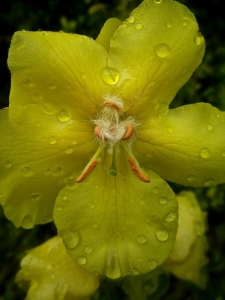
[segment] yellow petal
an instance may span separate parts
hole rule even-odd
[[[0,111],[0,137],[1,141],[0,152],[0,178],[1,204],[3,205],[6,216],[18,227],[31,228],[36,224],[45,223],[51,221],[54,203],[58,193],[66,184],[73,185],[76,179],[70,176],[71,172],[80,171],[86,164],[88,158],[95,149],[96,145],[93,141],[93,129],[90,123],[76,121],[76,116],[75,112],[71,110],[66,112],[58,111],[52,114],[45,113],[42,106],[33,104],[25,107],[19,106],[14,106]],[[10,110],[10,119],[7,117]]]
[[[202,266],[206,264],[208,260],[205,254],[207,248],[207,244],[205,236],[204,236],[206,228],[205,221],[205,213],[202,213],[199,206],[194,194],[191,192],[181,192],[177,197],[179,205],[179,225],[174,248],[172,252],[168,258],[164,263],[162,267],[172,273],[179,278],[186,280],[190,280],[200,287],[204,289],[206,282],[206,278],[205,274],[201,271]]]
[[[74,109],[77,113],[77,118],[92,117],[96,108],[96,104],[103,103],[102,95],[108,92],[108,86],[101,78],[100,74],[107,64],[107,52],[97,42],[87,37],[74,34],[59,33],[53,32],[16,32],[13,37],[9,53],[8,65],[12,74],[12,85],[10,97],[10,101],[11,105],[42,104],[49,113],[57,109]]]
[[[141,118],[150,115],[154,115],[158,114],[167,107],[179,89],[189,78],[193,72],[201,62],[204,52],[204,39],[198,31],[198,25],[193,14],[184,6],[177,2],[170,0],[144,0],[140,6],[136,8],[120,27],[116,31],[111,40],[109,56],[109,65],[119,70],[121,77],[120,81],[121,89],[121,96],[126,100],[126,107],[131,115],[137,115]]]
[[[195,186],[209,186],[225,182],[225,114],[209,104],[201,103],[191,105],[187,105],[176,109],[170,110],[167,114],[150,119],[140,126],[138,132],[138,139],[135,144],[134,147],[138,161],[158,174],[166,180],[184,185]]]
[[[111,167],[112,155],[105,153],[92,174],[84,182],[77,184],[72,190],[66,187],[59,192],[54,211],[54,218],[59,234],[63,239],[69,255],[90,273],[105,275],[111,278],[117,278],[121,276],[142,274],[150,271],[162,263],[167,257],[173,248],[177,227],[177,202],[174,194],[166,182],[150,171],[145,171],[152,183],[145,183],[136,178],[130,168],[125,153],[120,149],[116,154],[117,176],[107,175],[107,170]],[[168,215],[173,217],[168,221]]]
[[[30,285],[27,296],[31,300],[41,300],[68,299],[72,296],[74,300],[88,300],[98,287],[99,285],[99,277],[91,275],[91,274],[83,270],[77,263],[73,261],[67,253],[61,238],[56,236],[43,244],[29,251],[29,253],[22,259],[21,264],[22,269],[18,273],[16,277],[16,282],[22,287],[26,287],[28,283]]]
[[[110,46],[110,41],[117,28],[122,24],[122,21],[116,18],[111,18],[107,20],[102,28],[100,33],[97,38],[96,41],[105,48],[105,49],[108,53]]]

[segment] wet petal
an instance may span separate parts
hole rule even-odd
[[[77,118],[92,117],[96,108],[96,104],[102,103],[102,95],[107,92],[108,85],[103,82],[100,75],[102,70],[107,64],[107,53],[100,45],[90,38],[74,34],[59,33],[53,32],[16,32],[13,37],[9,53],[8,65],[12,74],[12,85],[10,97],[10,101],[11,105],[42,104],[49,111],[60,109],[63,103],[64,109],[72,109],[77,111]]]
[[[177,202],[174,194],[166,182],[150,171],[145,171],[152,183],[144,183],[135,176],[131,170],[125,154],[122,149],[116,153],[117,176],[107,175],[107,170],[111,167],[112,155],[105,153],[91,175],[84,182],[77,184],[73,189],[63,188],[58,195],[54,212],[54,218],[59,234],[63,239],[68,252],[75,261],[91,273],[105,275],[112,278],[128,275],[135,275],[148,272],[155,268],[163,262],[172,250],[174,243],[177,227]],[[166,218],[171,212],[175,218],[169,223]]]
[[[112,37],[115,32],[115,31],[122,23],[122,21],[116,18],[111,18],[107,20],[102,28],[100,33],[97,38],[96,41],[97,42],[103,47],[104,47],[107,52],[109,51],[110,45],[110,41]]]
[[[16,277],[16,281],[20,286],[26,288],[30,284],[27,296],[31,300],[37,300],[41,299],[45,300],[68,299],[73,295],[73,299],[82,300],[88,300],[98,287],[99,285],[99,277],[94,276],[87,272],[71,259],[67,253],[60,237],[54,237],[43,244],[29,251],[29,253],[22,259],[21,264],[22,269],[18,273]]]
[[[121,97],[125,99],[126,103],[126,107],[131,115],[137,115],[141,118],[150,115],[158,115],[170,103],[179,89],[189,78],[193,72],[201,62],[204,52],[204,40],[198,31],[198,25],[193,14],[184,6],[176,1],[168,0],[145,0],[140,6],[133,11],[129,17],[116,31],[111,40],[109,56],[109,65],[119,70],[121,75],[119,83],[121,87]]]
[[[218,184],[225,181],[225,143],[224,139],[225,133],[225,114],[209,104],[201,103],[183,106],[182,107],[170,110],[166,115],[159,116],[158,118],[150,119],[146,123],[141,125],[138,131],[138,139],[134,145],[136,156],[139,162],[141,162],[166,180],[188,186],[208,186]]]
[[[95,149],[96,145],[93,141],[93,129],[91,123],[75,121],[73,111],[57,111],[52,114],[46,114],[41,106],[32,104],[25,107],[19,106],[14,106],[0,111],[0,125],[1,129],[0,134],[1,143],[0,150],[0,184],[1,204],[3,205],[6,216],[18,227],[30,228],[39,223],[45,223],[52,220],[52,213],[55,200],[59,191],[67,184],[71,185],[75,182],[75,178],[71,177],[71,172],[80,172],[86,164],[89,157]],[[10,120],[7,116],[10,110]]]

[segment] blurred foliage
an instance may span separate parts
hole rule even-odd
[[[85,0],[81,1],[59,0],[32,0],[8,0],[1,6],[0,15],[0,70],[1,76],[0,99],[0,107],[7,107],[10,87],[10,74],[7,67],[7,55],[11,38],[14,32],[22,29],[35,31],[39,29],[53,31],[75,32],[96,38],[104,22],[110,17],[126,18],[133,9],[139,4],[142,0]],[[178,280],[174,277],[164,273],[157,274],[154,278],[148,274],[132,278],[127,278],[113,281],[104,278],[101,287],[93,297],[93,300],[134,300],[152,300],[156,299],[171,300],[203,300],[225,300],[225,287],[224,283],[225,269],[225,206],[224,202],[225,196],[225,185],[219,185],[214,187],[192,189],[195,193],[203,210],[208,211],[208,234],[209,248],[208,252],[209,262],[206,268],[208,279],[206,290],[202,291],[191,283]],[[201,102],[207,102],[225,111],[225,49],[222,35],[225,30],[223,0],[215,0],[208,1],[200,0],[179,0],[184,4],[194,13],[199,24],[200,29],[206,40],[206,52],[203,62],[185,86],[180,90],[172,103],[171,108],[186,104]],[[17,229],[4,216],[2,209],[0,207],[0,239],[1,243],[0,252],[1,261],[0,284],[0,300],[21,300],[25,298],[24,292],[17,287],[14,282],[15,275],[19,268],[19,263],[26,250],[41,244],[49,238],[56,234],[56,230],[53,224],[38,226],[31,230]],[[176,193],[182,190],[181,186],[170,184]]]

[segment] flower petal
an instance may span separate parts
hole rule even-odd
[[[116,31],[111,40],[109,56],[109,65],[119,70],[120,72],[121,97],[126,101],[126,108],[130,110],[130,115],[139,115],[140,118],[144,118],[144,116],[160,114],[163,109],[167,107],[179,89],[189,78],[193,72],[201,62],[204,52],[204,39],[198,31],[198,25],[193,14],[184,6],[176,1],[168,0],[144,0],[142,4],[133,11],[130,16]]]
[[[108,85],[103,82],[100,75],[102,70],[107,64],[107,52],[97,42],[90,38],[74,34],[59,33],[53,32],[16,32],[13,37],[9,53],[8,65],[12,74],[12,85],[10,97],[10,101],[11,105],[42,104],[49,113],[63,106],[66,109],[72,109],[77,111],[77,118],[91,117],[96,110],[96,104],[103,103],[102,95],[108,92]]]
[[[66,184],[72,185],[76,178],[70,177],[71,172],[79,172],[83,169],[92,153],[97,145],[93,141],[93,129],[90,123],[76,121],[74,111],[57,111],[52,114],[46,114],[43,110],[43,106],[33,104],[24,107],[20,106],[14,106],[0,111],[0,137],[1,141],[0,152],[0,185],[1,203],[4,207],[6,216],[18,227],[30,228],[39,223],[45,223],[51,221],[54,203],[58,193]],[[10,110],[10,119],[8,116]]]
[[[225,114],[209,104],[201,103],[191,105],[187,105],[171,110],[166,114],[153,119],[149,119],[146,123],[141,125],[138,131],[138,139],[135,143],[134,147],[136,151],[134,151],[138,161],[158,174],[166,180],[180,184],[190,186],[209,186],[225,182]]]
[[[122,23],[122,21],[116,18],[111,18],[107,20],[102,28],[100,33],[97,38],[96,41],[97,42],[103,47],[104,47],[107,52],[109,51],[110,45],[110,41],[115,32],[115,31]]]
[[[174,193],[164,181],[151,171],[146,172],[152,183],[145,183],[136,178],[130,168],[125,154],[122,149],[116,153],[117,176],[109,176],[106,169],[110,169],[112,155],[105,153],[91,175],[82,183],[77,184],[73,190],[66,187],[59,192],[54,211],[54,221],[71,257],[89,272],[97,274],[103,274],[111,278],[129,275],[135,275],[148,272],[162,263],[167,257],[173,248],[177,227],[177,202]],[[167,215],[173,215],[172,220],[168,221]]]

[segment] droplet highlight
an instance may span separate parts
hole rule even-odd
[[[66,147],[65,151],[63,151],[67,154],[72,154],[73,152],[73,148],[71,147]]]
[[[170,223],[171,222],[175,220],[176,218],[176,214],[172,212],[170,213],[165,217],[165,221]]]
[[[191,182],[192,181],[196,178],[192,175],[189,175],[187,178],[187,180]]]
[[[197,46],[198,46],[203,43],[204,39],[201,33],[200,32],[195,36],[194,41]]]
[[[10,161],[5,161],[3,164],[5,168],[10,168],[12,165]]]
[[[87,254],[90,254],[91,253],[93,249],[90,247],[88,246],[84,248],[84,252]]]
[[[30,216],[26,215],[26,217],[25,215],[22,221],[21,226],[26,229],[34,228],[33,227],[34,225],[32,220]]]
[[[172,22],[170,21],[166,21],[166,27],[170,29],[172,26]]]
[[[130,24],[134,23],[135,19],[135,17],[133,16],[129,16],[127,20]]]
[[[139,23],[136,25],[136,29],[138,30],[142,29],[143,25]]]
[[[213,127],[211,126],[213,125],[208,124],[206,127],[208,131],[211,131]]]
[[[31,86],[31,80],[28,78],[24,78],[23,81],[22,81],[25,86]]]
[[[61,210],[62,212],[63,207],[59,205],[57,205],[56,208],[56,210],[60,212]]]
[[[143,235],[141,235],[137,237],[137,242],[140,244],[145,244],[147,240],[147,238]]]
[[[167,57],[169,55],[170,51],[170,49],[168,45],[163,43],[162,43],[158,45],[157,44],[155,51],[158,57],[163,58]]]
[[[159,241],[166,241],[168,238],[168,232],[164,229],[157,229],[156,232],[156,236]]]
[[[30,167],[26,167],[22,168],[21,172],[24,177],[28,177],[32,175],[32,171]]]
[[[54,136],[50,136],[48,140],[49,144],[51,144],[51,145],[55,144],[57,140],[56,139]]]
[[[204,159],[208,159],[211,155],[210,150],[207,148],[202,148],[200,152],[200,156]]]
[[[69,110],[63,109],[58,113],[57,117],[60,122],[65,123],[71,120],[71,116],[69,112],[67,111]]]
[[[159,189],[158,188],[154,188],[153,191],[154,194],[158,194],[159,193]]]
[[[94,209],[95,208],[95,204],[92,202],[90,202],[89,201],[88,206],[90,209]]]
[[[59,176],[61,173],[61,168],[60,167],[56,167],[52,170],[52,174],[55,176]]]
[[[148,263],[149,269],[151,270],[155,269],[158,265],[157,261],[155,260],[149,260]]]
[[[71,250],[77,247],[78,244],[80,240],[80,236],[78,232],[75,232],[67,231],[63,234],[61,234],[63,241],[67,248]]]
[[[166,197],[161,197],[158,199],[159,203],[163,205],[167,203],[167,201],[168,201]]]
[[[78,256],[76,260],[79,265],[85,265],[87,260],[85,256],[79,256],[79,258]]]
[[[101,77],[104,83],[108,84],[109,85],[114,85],[118,82],[120,78],[120,74],[118,70],[114,68],[106,67],[101,70]]]
[[[32,193],[31,196],[31,200],[34,201],[38,201],[40,199],[41,195],[37,193]]]

